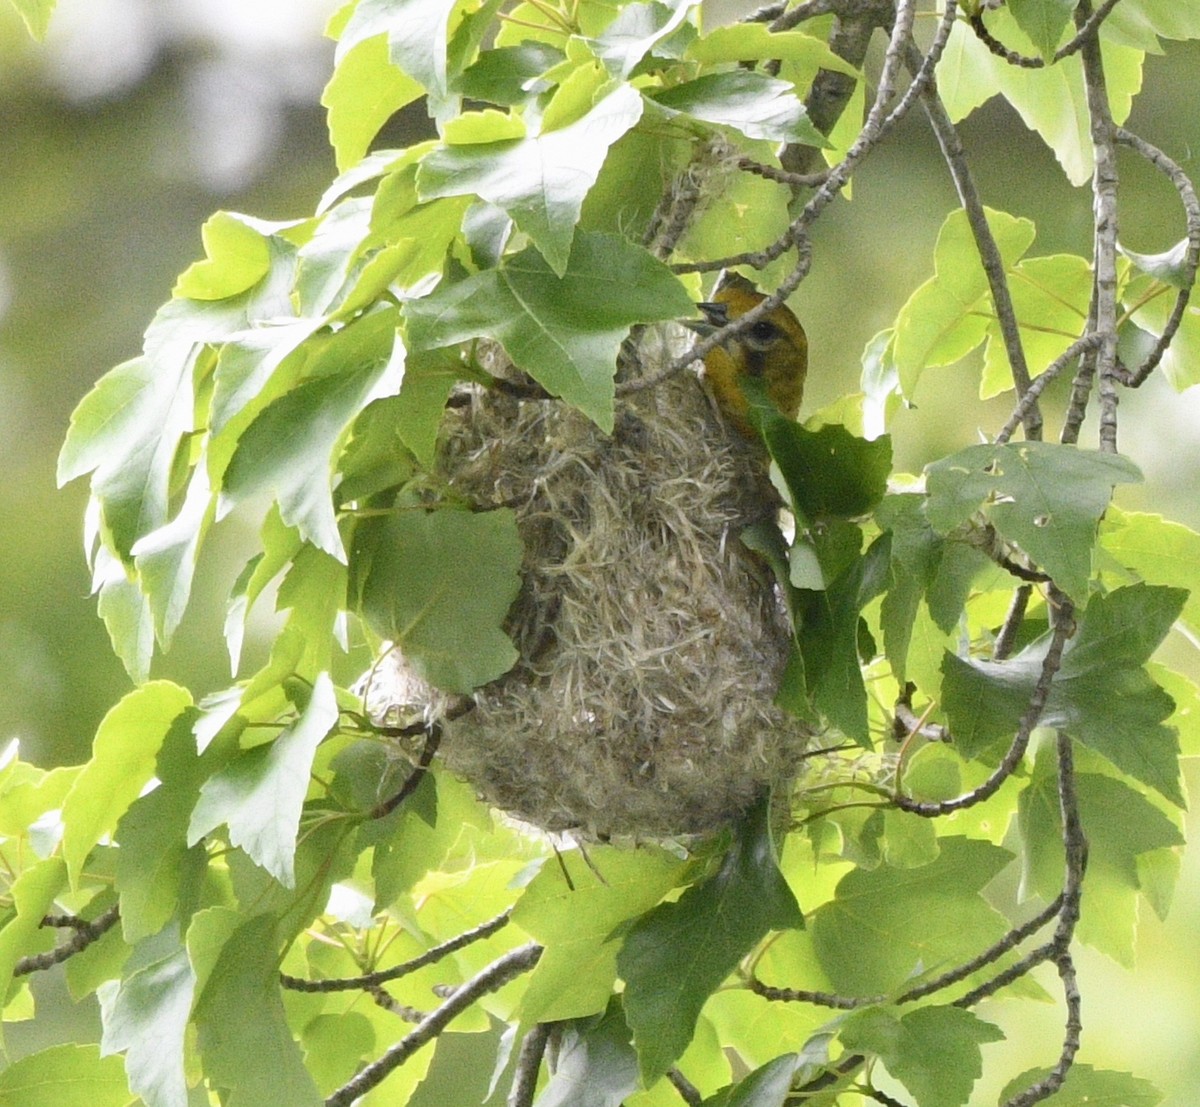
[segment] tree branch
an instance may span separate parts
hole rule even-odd
[[[495,933],[509,923],[511,911],[505,911],[496,917],[434,947],[416,957],[397,966],[351,978],[332,978],[321,980],[311,980],[280,973],[281,986],[290,990],[309,993],[320,993],[353,990],[368,990],[410,974]]]
[[[1131,149],[1168,177],[1178,192],[1185,212],[1188,246],[1184,261],[1184,283],[1178,292],[1172,312],[1152,351],[1139,367],[1121,381],[1129,387],[1139,387],[1157,366],[1178,330],[1195,284],[1200,255],[1200,202],[1190,179],[1181,167],[1157,147],[1122,127],[1116,127],[1113,133],[1115,142]]]
[[[346,1107],[375,1087],[417,1051],[435,1039],[455,1017],[483,996],[497,990],[509,981],[533,968],[542,954],[543,946],[531,942],[507,953],[450,993],[449,997],[399,1042],[376,1061],[362,1069],[355,1077],[325,1099],[325,1107]]]
[[[81,952],[100,938],[117,923],[120,917],[118,905],[113,905],[91,922],[72,916],[48,916],[43,925],[72,928],[75,932],[64,944],[45,953],[24,957],[17,960],[12,973],[14,977],[48,969],[67,960]]]
[[[926,817],[937,817],[978,804],[995,794],[1020,763],[1027,748],[1030,737],[1044,710],[1053,680],[1060,667],[1066,642],[1074,632],[1073,606],[1064,597],[1042,667],[1026,709],[1022,716],[1014,739],[1000,764],[985,781],[972,791],[945,801],[919,801],[898,793],[893,796],[893,802],[901,809]]]
[[[1007,279],[1005,264],[987,220],[982,201],[966,160],[966,153],[959,136],[934,87],[928,87],[923,91],[922,102],[965,211],[988,283],[1018,397],[1022,401],[1031,387],[1031,378]],[[1022,421],[1026,439],[1041,439],[1043,421],[1035,398],[1024,411]],[[909,66],[915,73],[919,67],[915,48],[909,51]]]
[[[1118,235],[1117,196],[1119,177],[1117,170],[1114,137],[1115,127],[1108,102],[1107,85],[1099,40],[1094,34],[1085,39],[1081,52],[1095,163],[1093,179],[1094,211],[1094,329],[1099,338],[1099,345],[1090,356],[1095,358],[1100,402],[1099,446],[1102,451],[1117,453],[1117,397],[1115,375],[1117,360],[1117,321],[1118,313],[1116,251]],[[1092,13],[1091,0],[1080,0],[1075,12],[1076,25],[1082,30]]]
[[[976,35],[990,52],[1016,67],[1035,69],[1045,67],[1048,63],[1041,57],[1031,57],[1012,50],[993,36],[983,21],[982,11],[972,14],[969,18],[969,23]],[[1074,37],[1055,52],[1049,64],[1055,64],[1079,51],[1098,34],[1100,26],[1120,0],[1105,0],[1101,7],[1089,16],[1078,29]]]
[[[547,1023],[538,1023],[532,1027],[523,1039],[516,1064],[514,1077],[506,1103],[508,1107],[532,1107],[535,1096],[538,1076],[546,1049],[550,1029]]]

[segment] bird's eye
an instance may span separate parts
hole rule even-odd
[[[760,348],[764,348],[774,342],[780,335],[778,328],[772,323],[766,320],[760,320],[752,326],[746,334],[750,344]]]

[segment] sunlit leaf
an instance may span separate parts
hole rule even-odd
[[[965,210],[952,211],[940,229],[934,255],[936,276],[919,287],[900,310],[895,326],[894,360],[904,394],[911,398],[923,369],[953,363],[978,346],[985,337],[993,310],[988,282]],[[989,209],[986,213],[990,229],[1007,268],[1015,265],[1034,240],[1034,227],[1031,221]]]
[[[379,130],[395,112],[417,98],[422,92],[422,84],[394,64],[390,58],[386,35],[380,34],[361,40],[341,56],[333,73],[322,94],[321,103],[328,109],[328,126],[338,168],[346,171],[362,159]]]
[[[499,268],[439,287],[431,296],[406,304],[410,345],[421,351],[484,336],[500,341],[514,362],[550,391],[578,407],[607,431],[613,426],[613,386],[618,348],[633,324],[687,316],[695,309],[680,281],[646,251],[614,235],[578,234],[565,274],[558,277],[535,249],[522,250]]]
[[[0,1074],[0,1102],[15,1107],[62,1107],[66,1104],[85,1103],[90,1107],[127,1107],[130,1101],[130,1092],[120,1057],[101,1057],[97,1045],[64,1044],[53,1046],[15,1061]]]
[[[557,275],[563,276],[567,271],[572,241],[583,201],[598,175],[610,146],[642,117],[642,97],[629,85],[620,85],[574,123],[532,137],[466,145],[444,145],[423,158],[417,179],[421,198],[474,194],[507,210],[520,229],[526,232]]]
[[[708,123],[732,127],[749,138],[799,143],[823,148],[828,142],[812,124],[791,83],[773,78],[757,70],[736,69],[723,73],[708,74],[653,94],[653,99],[660,107]]]
[[[56,896],[67,889],[68,871],[63,859],[56,856],[30,864],[12,883],[6,892],[12,906],[6,913],[6,920],[0,928],[0,991],[8,995],[18,960],[30,953],[42,952],[53,944],[52,934],[42,926],[42,919],[52,907]]]
[[[520,1009],[527,1021],[554,1021],[591,1015],[604,1010],[616,976],[616,961],[620,943],[613,934],[620,924],[649,910],[678,882],[682,864],[668,854],[648,849],[631,852],[588,848],[593,864],[576,863],[579,852],[563,853],[562,866],[570,872],[571,885],[557,865],[545,865],[523,894],[513,914],[514,922],[546,947],[530,979]]]
[[[264,235],[244,217],[236,213],[221,211],[213,215],[200,229],[207,258],[191,265],[179,278],[173,291],[175,297],[199,300],[221,300],[245,291],[267,274],[270,266],[270,248]]]
[[[102,720],[94,741],[92,757],[68,793],[63,806],[65,826],[63,852],[74,882],[77,878],[88,856],[103,835],[109,834],[154,772],[156,756],[171,729],[193,702],[188,691],[169,681],[153,681],[127,694]]]
[[[22,18],[30,35],[39,42],[44,39],[48,29],[50,20],[56,6],[57,0],[12,0],[13,5]]]
[[[310,700],[295,722],[285,727],[274,741],[242,753],[201,785],[199,800],[191,816],[187,842],[190,846],[222,824],[228,825],[230,841],[287,888],[294,885],[294,860],[301,810],[309,782],[309,773],[317,745],[324,739],[337,721],[338,709],[332,684],[324,673],[314,684]]]
[[[958,837],[945,837],[938,858],[923,867],[897,869],[883,864],[872,871],[856,870],[841,878],[834,899],[818,908],[809,924],[819,961],[838,993],[871,996],[892,991],[918,970],[935,974],[968,960],[1004,933],[1008,923],[979,893],[1012,859],[1010,852],[985,842]]]

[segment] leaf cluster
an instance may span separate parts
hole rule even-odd
[[[32,1016],[31,975],[62,963],[73,994],[98,996],[104,1028],[99,1046],[56,1045],[0,1071],[0,1102],[70,1101],[85,1082],[89,1102],[184,1107],[195,1096],[230,1106],[419,1102],[477,1041],[494,1061],[487,1103],[739,1107],[875,1102],[966,1105],[1001,1029],[974,1010],[988,996],[1044,1000],[1050,964],[1063,983],[1063,1043],[1046,1068],[1014,1077],[1001,1103],[1159,1102],[1145,1080],[1074,1064],[1081,1025],[1072,951],[1080,940],[1130,964],[1140,903],[1166,913],[1182,845],[1180,756],[1195,751],[1196,687],[1151,659],[1174,627],[1195,627],[1200,536],[1157,516],[1120,511],[1113,490],[1142,478],[1117,445],[1117,393],[1161,370],[1178,388],[1196,383],[1197,313],[1185,310],[1200,256],[1200,206],[1182,169],[1124,126],[1145,53],[1200,33],[1197,15],[1159,0],[942,5],[932,42],[913,35],[913,2],[779,5],[716,28],[692,0],[349,0],[331,21],[336,64],[323,98],[339,172],[310,217],[280,223],[219,211],[201,229],[205,256],[182,274],[135,357],[107,373],[77,407],[59,462],[59,480],[91,479],[85,542],[100,614],[135,686],[101,723],[88,764],[43,771],[12,756],[0,768],[0,980],[6,1019]],[[733,332],[708,337],[653,373],[642,362],[647,335],[688,317],[722,266],[756,272],[773,309],[823,260],[811,227],[918,99],[940,141],[963,206],[947,214],[925,281],[863,353],[862,391],[797,425],[747,384],[756,449],[770,466],[786,526],[766,520],[740,535],[786,607],[793,649],[777,700],[818,736],[793,794],[764,797],[723,833],[688,842],[557,844],[486,809],[438,760],[436,723],[372,717],[350,682],[363,657],[398,648],[419,677],[457,705],[510,670],[520,653],[504,629],[526,556],[511,510],[467,503],[437,466],[446,408],[501,392],[517,403],[565,405],[612,433],[623,397],[680,373]],[[1050,144],[1071,182],[1095,182],[1095,255],[1033,255],[1034,225],[980,204],[954,123],[999,94]],[[225,630],[235,680],[200,697],[151,673],[181,625],[201,553],[232,515],[259,536],[230,596]],[[978,372],[982,395],[1013,395],[1012,418],[979,444],[930,461],[918,479],[895,473],[887,424],[897,406],[946,372]],[[1176,249],[1152,257],[1117,249],[1116,147],[1146,158],[1177,187],[1189,234]],[[386,120],[421,98],[437,136],[401,150],[374,145]],[[279,615],[264,663],[244,671],[247,618],[272,600]],[[1071,380],[1050,442],[1042,408],[1057,377]],[[861,69],[871,35],[887,43],[880,72]],[[17,4],[36,34],[53,5]],[[1078,444],[1087,412],[1099,414],[1095,449]]]

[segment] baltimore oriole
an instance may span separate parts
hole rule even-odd
[[[782,303],[744,331],[713,348],[704,359],[705,374],[720,408],[738,430],[747,437],[755,437],[747,417],[748,403],[738,381],[748,378],[761,379],[770,400],[785,417],[795,419],[800,408],[807,369],[807,337],[802,325],[786,305]],[[707,334],[739,318],[767,298],[746,277],[726,271],[715,286],[712,301],[697,304],[707,321],[688,323],[691,328]]]

